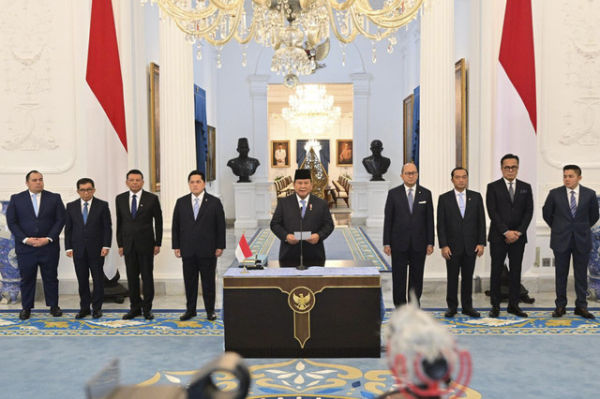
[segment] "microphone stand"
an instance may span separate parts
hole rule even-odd
[[[297,266],[297,270],[305,270],[308,268],[304,265],[303,260],[303,236],[302,238],[303,232],[303,219],[302,214],[304,210],[305,206],[301,208],[300,229],[300,263],[298,267]]]

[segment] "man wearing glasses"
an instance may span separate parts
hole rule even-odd
[[[105,258],[110,249],[112,237],[112,228],[111,217],[108,203],[94,196],[95,190],[94,181],[88,177],[77,180],[77,191],[80,198],[67,204],[65,230],[65,240],[66,256],[73,258],[78,283],[80,299],[80,309],[75,318],[80,319],[91,314],[93,318],[100,318],[102,314],[102,306],[104,295],[104,274],[103,267]],[[93,295],[90,294],[89,283],[89,275],[91,271],[93,286]]]
[[[501,170],[503,178],[488,184],[486,198],[487,211],[491,221],[488,238],[492,262],[491,267],[490,294],[492,308],[488,316],[495,318],[499,316],[501,296],[501,278],[502,270],[507,254],[509,261],[509,301],[507,312],[520,317],[527,317],[526,313],[519,308],[520,283],[522,264],[525,245],[527,241],[527,229],[532,219],[534,206],[531,185],[516,178],[518,173],[519,159],[517,155],[507,154],[501,158]]]
[[[413,291],[419,303],[422,292],[425,257],[433,252],[434,236],[433,206],[431,192],[418,184],[418,172],[415,163],[408,163],[403,166],[401,173],[404,184],[390,190],[387,197],[385,209],[383,240],[385,254],[392,257],[393,300],[396,308],[407,303],[407,290],[406,286],[408,273],[408,291]]]

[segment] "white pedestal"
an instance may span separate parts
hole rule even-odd
[[[390,186],[390,181],[367,181],[368,199],[368,213],[366,223],[367,228],[380,227],[382,228],[384,223],[385,209],[385,204]]]
[[[360,222],[367,219],[368,214],[369,210],[368,193],[368,181],[360,181],[352,180],[351,184],[352,186],[350,193],[350,202],[352,210],[352,217],[353,221]]]
[[[271,219],[270,210],[271,200],[269,191],[271,183],[267,181],[257,181],[259,182],[241,183],[234,183],[235,211],[235,218],[234,229],[256,229],[259,222],[267,221]]]

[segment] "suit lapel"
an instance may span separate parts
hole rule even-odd
[[[565,208],[568,215],[572,218],[573,218],[573,216],[570,209],[570,205],[569,200],[570,202],[570,196],[565,186],[563,186],[563,188],[559,191],[561,199],[561,202]],[[580,190],[580,203],[581,201],[581,188]]]
[[[206,192],[205,192],[196,220],[196,222],[199,221],[206,211],[207,206],[209,201]],[[193,217],[193,206],[192,208],[192,219]],[[191,207],[191,202],[190,205]]]
[[[131,210],[129,204],[129,191],[125,193],[124,194],[120,199],[121,203],[120,206],[124,209],[128,219],[133,221],[133,218],[131,214]]]
[[[99,203],[97,199],[93,198],[91,203],[88,204],[88,220],[87,218],[88,224],[92,218],[98,213],[97,209],[99,205]],[[81,211],[81,204],[80,202],[78,203],[79,207],[79,212],[81,219],[81,220],[83,224],[83,215]]]
[[[46,210],[48,204],[47,203],[49,199],[49,194],[48,196],[46,191],[42,191],[40,197],[40,199],[38,205],[38,218],[42,216],[44,211]],[[30,201],[31,203],[31,199],[30,197]],[[33,205],[32,203],[32,207],[33,209]]]
[[[409,215],[413,216],[412,215],[412,213],[410,211],[409,202],[408,204],[408,199],[406,191],[407,187],[403,184],[402,186],[402,190],[400,190],[400,199]],[[414,208],[414,202],[415,200],[413,198],[413,210]]]
[[[452,209],[457,219],[458,220],[462,220],[463,216],[461,215],[460,208],[458,203],[458,199],[456,198],[456,194],[454,190],[453,190],[449,192],[449,199],[452,205]],[[465,216],[466,214],[466,199],[465,201]]]

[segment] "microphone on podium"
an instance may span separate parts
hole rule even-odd
[[[304,265],[303,260],[303,217],[305,205],[300,208],[300,215],[301,213],[300,222],[300,263],[297,267],[298,270],[305,270],[308,268]]]

